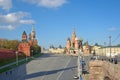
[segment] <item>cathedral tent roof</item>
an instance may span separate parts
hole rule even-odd
[[[78,40],[77,36],[75,39],[76,40]]]
[[[66,39],[69,41],[70,41],[70,38]]]
[[[80,41],[82,41],[82,37],[80,37]]]

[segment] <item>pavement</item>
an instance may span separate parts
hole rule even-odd
[[[84,56],[85,64],[86,62],[85,67],[85,74],[82,74],[82,76],[83,80],[89,80],[89,75],[88,77],[89,73],[89,62],[91,59],[91,57],[89,56]]]
[[[0,80],[74,80],[76,79],[72,78],[78,74],[77,69],[78,71],[77,66],[77,56],[70,56],[69,54],[69,56],[65,54],[48,54],[49,53],[42,55],[42,56],[31,61],[27,63],[10,70],[1,74],[0,75]],[[84,57],[85,59],[86,64],[85,66],[86,72],[84,76],[83,74],[83,80],[88,80],[88,72],[89,74],[88,69],[89,65],[88,65],[90,58],[90,56],[86,56]]]
[[[43,56],[32,61],[27,64],[26,65],[26,74],[25,74],[18,79],[19,80],[74,80],[73,77],[75,75],[77,75],[77,57],[64,55],[65,54],[47,54],[43,55]]]

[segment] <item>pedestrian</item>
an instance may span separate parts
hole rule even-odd
[[[85,75],[85,70],[81,71],[83,72],[83,75]]]
[[[79,80],[83,80],[81,74]]]

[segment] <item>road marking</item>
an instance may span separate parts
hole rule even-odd
[[[51,70],[50,67],[50,65],[49,67],[44,74],[41,79],[42,80],[44,80],[46,76],[46,74],[49,73],[47,72]],[[48,59],[46,62],[48,62],[50,60]],[[52,60],[55,62],[57,60]],[[52,68],[54,66],[52,65],[51,65]],[[53,56],[52,55],[52,57],[53,57]],[[51,57],[50,56],[50,58],[51,58]]]
[[[64,72],[63,70],[58,76],[56,80],[60,80],[59,79]],[[71,60],[71,57],[70,60],[69,59],[67,63],[64,67],[64,69],[67,67]]]

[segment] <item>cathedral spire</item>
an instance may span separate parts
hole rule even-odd
[[[75,33],[75,27],[73,27],[73,33]]]
[[[82,37],[80,37],[80,41],[83,41]]]
[[[86,45],[89,45],[88,40],[87,38]]]
[[[75,39],[76,37],[75,28],[73,28],[72,36],[71,43],[71,47],[73,47],[74,49],[75,45]]]

